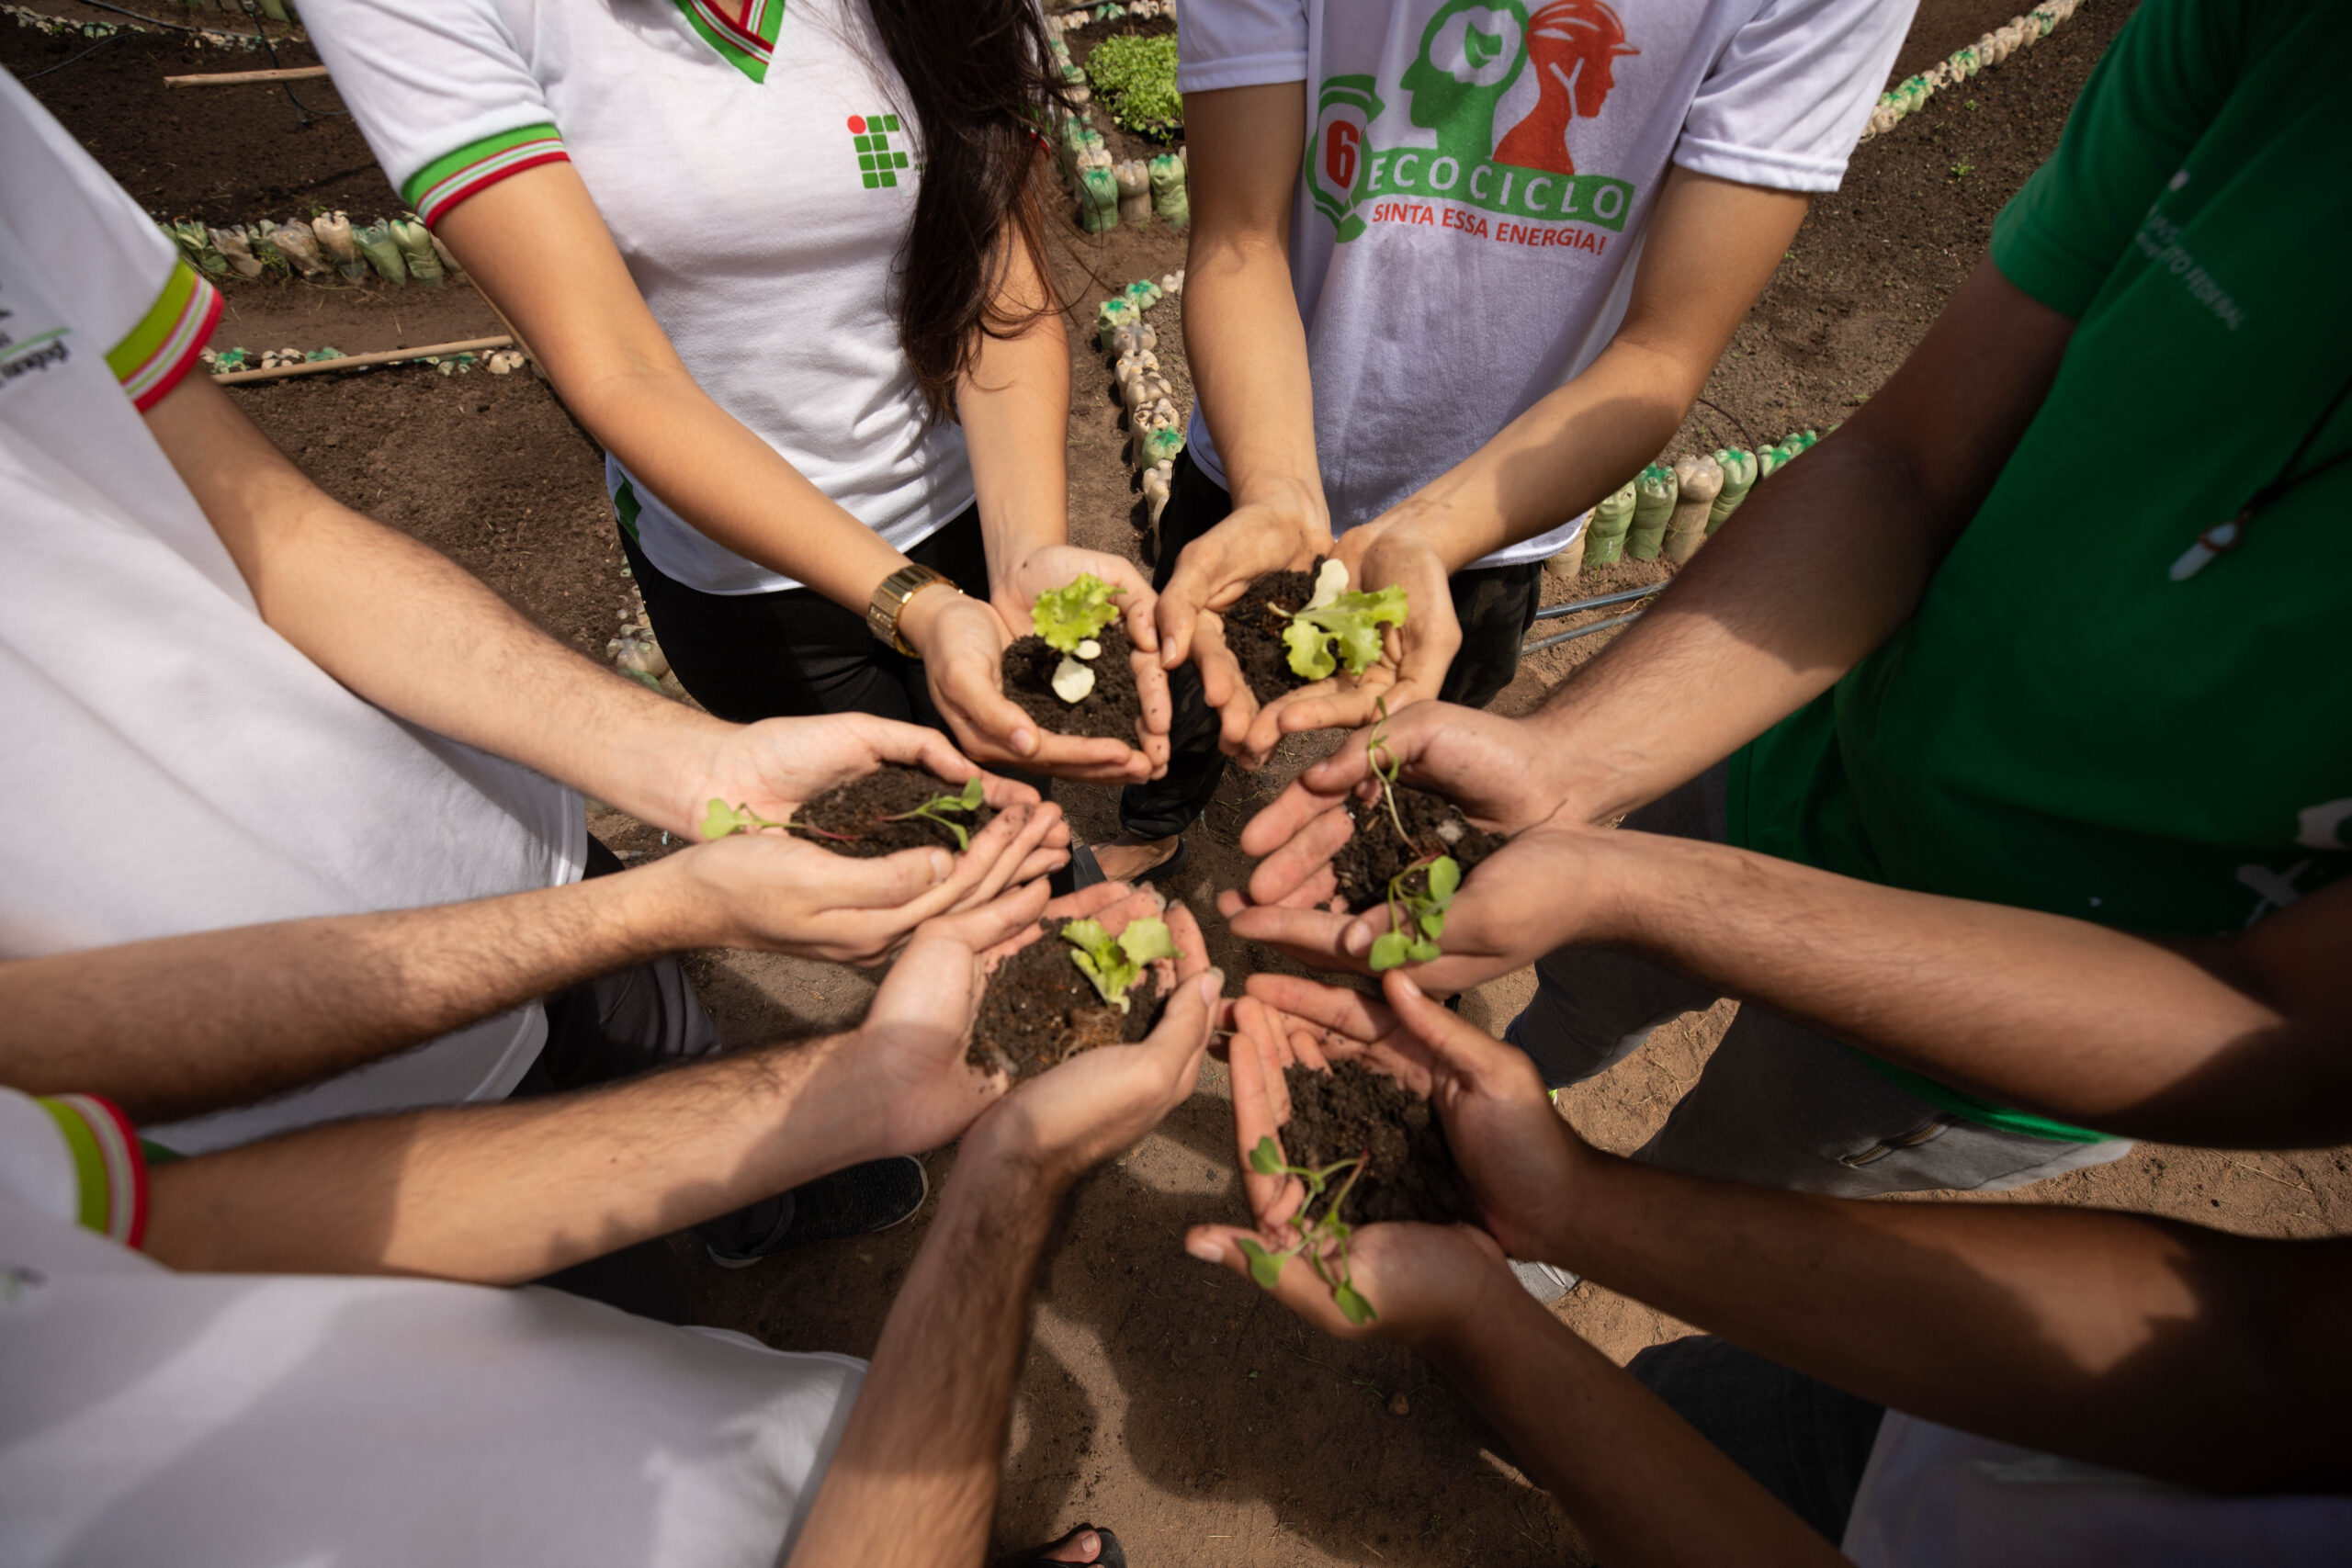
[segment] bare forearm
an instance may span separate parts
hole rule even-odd
[[[536,768],[676,832],[688,828],[674,802],[680,765],[718,742],[729,728],[593,663],[538,630],[472,576],[424,545],[344,507],[312,486],[209,380],[191,377],[147,414],[149,424],[220,534],[268,624],[334,678],[369,702],[418,726]]]
[[[1068,506],[1066,462],[1069,406],[1069,357],[1066,331],[1023,245],[1012,243],[1013,261],[1000,296],[999,311],[1007,321],[1028,323],[1015,336],[981,336],[970,368],[957,392],[957,412],[964,427],[992,582],[963,585],[971,592],[990,592],[1035,549],[1066,542]]]
[[[1451,570],[1568,521],[1616,490],[1669,441],[1703,382],[1704,370],[1678,356],[1623,343],[1611,344],[1586,371],[1538,401],[1470,457],[1401,502],[1381,522],[1416,530],[1435,547]]]
[[[1184,327],[1187,364],[1238,506],[1261,501],[1312,507],[1311,521],[1329,531],[1316,453],[1313,399],[1304,328],[1295,301],[1284,249],[1272,236],[1250,236],[1217,241],[1196,238],[1187,260]]]
[[[867,1156],[881,1121],[854,1069],[842,1067],[854,1036],[722,1058],[608,1089],[541,1100],[424,1111],[315,1128],[160,1168],[153,1175],[148,1251],[175,1268],[215,1271],[414,1274],[488,1283],[518,1282],[703,1221]]]
[[[1561,759],[1563,800],[1577,816],[1602,821],[1656,797],[1711,765],[1822,692],[1888,637],[1912,613],[1935,570],[1995,481],[2041,402],[2071,334],[2072,322],[2009,285],[1985,263],[1883,389],[1799,463],[1760,486],[1644,618],[1556,694],[1536,717]]]
[[[1523,1465],[1557,1498],[1602,1561],[1614,1564],[1832,1563],[1841,1561],[1828,1545],[1651,1393],[1520,1292],[1490,1292],[1495,1304],[1446,1341],[1423,1348],[1431,1359],[1471,1396]]]
[[[1024,1341],[1028,1295],[1062,1189],[1028,1168],[977,1153],[967,1145],[918,1258],[889,1314],[856,1407],[789,1563],[794,1568],[942,1568],[981,1562],[996,1497],[1012,1389]]]
[[[1610,910],[1589,939],[1633,950],[1915,1070],[1996,1101],[2121,1134],[2229,1146],[2304,1146],[2352,1136],[2352,1077],[2337,1030],[2305,1027],[2177,951],[2136,936],[2041,912],[1884,887],[1719,845],[1621,831],[1608,840],[1599,882]]]
[[[659,867],[582,884],[450,906],[228,929],[30,960],[0,966],[0,1079],[28,1093],[92,1092],[119,1102],[137,1122],[161,1122],[257,1101],[352,1069],[606,971],[696,940],[681,907],[662,889]]]
[[[2346,1244],[2255,1242],[2142,1216],[2027,1206],[1860,1203],[1711,1182],[1598,1156],[1600,1168],[1574,1207],[1573,1231],[1548,1249],[1593,1279],[1815,1377],[1915,1415],[2036,1449],[2215,1489],[2340,1487],[2352,1470],[2344,1359],[2332,1349],[2331,1312],[2352,1269]]]

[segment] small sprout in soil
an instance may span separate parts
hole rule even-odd
[[[1063,588],[1040,593],[1033,605],[1033,626],[1035,634],[1062,653],[1089,657],[1082,647],[1121,614],[1112,599],[1126,592],[1091,574],[1082,574]]]
[[[854,841],[851,836],[830,832],[805,823],[769,820],[741,803],[730,807],[720,798],[711,798],[699,831],[706,840],[718,840],[738,832],[751,832],[771,828],[808,833],[817,838],[840,842]],[[969,832],[965,825],[950,819],[944,813],[970,813],[983,805],[984,786],[981,777],[975,773],[957,794],[934,796],[908,811],[880,818],[891,822],[921,818],[936,824],[955,835],[959,852],[969,848]]]
[[[1391,917],[1391,930],[1374,939],[1368,957],[1369,965],[1376,974],[1409,963],[1429,963],[1442,955],[1437,939],[1442,935],[1445,914],[1463,879],[1460,865],[1449,855],[1417,858],[1388,881],[1385,902]],[[1395,796],[1402,764],[1385,746],[1386,708],[1384,699],[1376,704],[1379,719],[1368,742],[1368,757],[1380,781],[1384,804],[1400,840],[1410,848],[1414,840],[1404,826]],[[1425,873],[1419,888],[1406,886],[1416,871]]]
[[[1297,1176],[1307,1189],[1299,1209],[1289,1223],[1299,1239],[1280,1251],[1270,1251],[1250,1237],[1239,1239],[1254,1281],[1269,1292],[1276,1288],[1283,1260],[1301,1253],[1331,1292],[1335,1303],[1350,1323],[1360,1326],[1378,1316],[1371,1303],[1353,1288],[1347,1247],[1353,1227],[1340,1218],[1341,1207],[1366,1164],[1365,1155],[1317,1168],[1287,1165],[1272,1136],[1264,1136],[1250,1152],[1248,1162],[1254,1173],[1273,1178]],[[1310,1217],[1315,1205],[1331,1181],[1344,1172],[1347,1176],[1319,1216]]]
[[[1383,654],[1382,624],[1404,626],[1407,616],[1407,595],[1400,586],[1391,585],[1374,592],[1343,592],[1347,578],[1343,565],[1327,559],[1318,574],[1314,593],[1307,604],[1290,616],[1282,636],[1292,671],[1304,680],[1314,681],[1329,677],[1343,665],[1351,675],[1360,675]]]
[[[1126,1014],[1130,1007],[1129,990],[1155,959],[1181,957],[1166,922],[1148,918],[1130,920],[1117,938],[1112,937],[1098,920],[1075,919],[1062,925],[1060,936],[1074,948],[1071,958],[1107,1004]]]

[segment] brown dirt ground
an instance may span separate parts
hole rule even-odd
[[[1241,1214],[1226,1077],[1213,1064],[1197,1094],[1152,1136],[1081,1187],[1043,1280],[1014,1424],[998,1534],[1004,1546],[1051,1539],[1082,1519],[1116,1528],[1137,1564],[1499,1564],[1590,1561],[1572,1522],[1519,1472],[1465,1404],[1407,1352],[1314,1337],[1244,1282],[1182,1257],[1184,1226]],[[2090,0],[2065,29],[1859,150],[1843,191],[1817,201],[1785,265],[1741,329],[1671,452],[1828,426],[1881,383],[1982,253],[1993,214],[2052,147],[2074,95],[2129,11],[2128,0]],[[330,491],[447,551],[562,639],[598,653],[627,601],[594,447],[536,378],[407,369],[240,389],[237,400]],[[153,211],[249,220],[314,200],[373,216],[391,198],[345,121],[300,123],[281,94],[232,88],[201,115],[153,83],[167,69],[228,69],[249,56],[124,39],[33,85]],[[2256,1154],[2145,1146],[2118,1164],[1992,1199],[2131,1207],[2269,1236],[2329,1235],[2352,1219],[2352,1150]],[[788,1348],[868,1353],[924,1230],[921,1220],[895,1231],[727,1272],[692,1262],[699,1315]],[[1075,309],[1069,496],[1074,537],[1100,547],[1140,551],[1141,521],[1106,362],[1089,344],[1093,303],[1116,286],[1182,265],[1182,238],[1159,228],[1063,238],[1056,271]],[[354,291],[235,285],[219,345],[371,348],[478,335],[487,309],[468,288]],[[841,1028],[856,1019],[873,985],[867,974],[763,954],[702,953],[689,965],[729,1042],[752,1043]],[[1660,1031],[1646,1050],[1565,1097],[1566,1116],[1599,1146],[1626,1152],[1645,1140],[1701,1069],[1732,1013],[1725,1004]],[[1283,965],[1268,953],[1240,951],[1214,912],[1213,893],[1247,876],[1235,842],[1241,822],[1332,738],[1295,737],[1260,774],[1234,773],[1200,830],[1181,894],[1204,916],[1213,959],[1232,974]],[[1561,1304],[1562,1318],[1619,1360],[1685,1326],[1588,1283]],[[2007,18],[2017,0],[1926,0],[1897,73],[1917,70]],[[1523,712],[1609,640],[1605,634],[1531,657],[1498,707]],[[22,75],[60,61],[79,45],[0,26],[0,63]],[[1667,578],[1663,563],[1628,563],[1545,587],[1550,603]],[[1464,1015],[1498,1032],[1530,994],[1524,971],[1471,993]],[[631,819],[592,807],[591,827],[632,861],[675,848]],[[1105,792],[1064,785],[1058,795],[1083,834],[1114,830]],[[1178,302],[1153,310],[1164,365],[1187,403]],[[935,1183],[952,1167],[952,1149],[929,1157]]]

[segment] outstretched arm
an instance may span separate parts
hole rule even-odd
[[[991,901],[1017,877],[1035,877],[1063,857],[1045,841],[1065,830],[1054,807],[1010,801],[961,856],[936,848],[856,861],[773,832],[700,845],[635,870],[573,885],[447,906],[232,928],[0,964],[0,1082],[32,1093],[96,1092],[145,1123],[173,1121],[269,1098],[337,1075],[594,976],[662,953],[710,945],[774,949],[835,962],[873,963],[893,953],[922,919]]]
[[[493,1283],[523,1281],[731,1210],[860,1160],[931,1149],[953,1140],[1001,1090],[965,1063],[978,953],[1036,919],[1046,889],[1035,886],[995,905],[924,927],[854,1032],[808,1043],[737,1054],[586,1092],[504,1104],[434,1110],[321,1126],[161,1167],[153,1173],[147,1250],[175,1268],[237,1272],[409,1273]]]
[[[1593,1152],[1555,1113],[1528,1058],[1447,1011],[1398,974],[1385,980],[1387,1003],[1286,977],[1253,976],[1250,990],[1309,1032],[1328,1031],[1424,1062],[1486,1227],[1511,1256],[1554,1261],[1816,1378],[1912,1415],[2036,1449],[2216,1491],[2340,1490],[2352,1476],[2352,1366],[2336,1351],[2338,1304],[2352,1279],[2352,1241],[2262,1242],[2144,1216],[2005,1203],[1864,1203],[1696,1179]]]
[[[1393,681],[1372,671],[1357,685],[1301,694],[1270,709],[1251,728],[1247,750],[1261,756],[1287,732],[1368,724],[1383,697],[1391,711],[1436,695],[1460,644],[1446,580],[1474,561],[1572,519],[1625,482],[1674,435],[1741,321],[1773,274],[1809,206],[1806,195],[1740,184],[1671,168],[1645,236],[1626,314],[1607,347],[1582,372],[1539,400],[1471,455],[1380,516],[1343,533],[1336,550],[1357,587],[1404,586],[1410,604]]]
[[[1026,1084],[985,1117],[965,1139],[930,1233],[888,1318],[850,1423],[790,1560],[791,1568],[935,1568],[980,1562],[996,1497],[1012,1395],[1025,1336],[1029,1292],[1061,1200],[1081,1173],[1144,1135],[1193,1091],[1223,976],[1210,969],[1179,986],[1153,1033],[1141,1044],[1090,1050]]]

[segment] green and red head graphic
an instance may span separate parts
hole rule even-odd
[[[1403,92],[1411,126],[1434,135],[1434,145],[1375,147],[1373,124],[1383,115],[1382,83],[1370,74],[1340,75],[1323,82],[1306,174],[1311,197],[1347,241],[1364,231],[1361,203],[1384,195],[1442,198],[1510,218],[1576,221],[1620,231],[1633,191],[1623,180],[1577,173],[1577,126],[1598,118],[1615,85],[1615,61],[1640,51],[1628,42],[1623,23],[1606,0],[1552,0],[1531,14],[1519,0],[1446,0],[1430,18],[1415,57],[1391,89]],[[1532,69],[1534,105],[1506,128],[1495,123],[1506,100],[1526,101],[1522,76]]]

